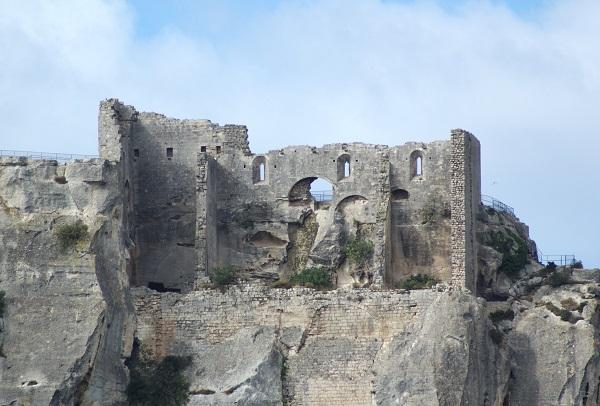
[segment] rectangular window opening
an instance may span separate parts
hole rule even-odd
[[[221,153],[222,147],[220,146],[216,146],[216,153],[219,154]]]
[[[170,147],[166,149],[166,154],[167,158],[172,158],[173,156],[173,148]]]
[[[206,152],[206,146],[201,146],[201,152]]]
[[[140,156],[139,149],[134,149],[134,157],[136,157],[136,158]]]

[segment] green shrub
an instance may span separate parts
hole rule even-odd
[[[5,293],[4,291],[0,291],[0,317],[3,317],[5,308]]]
[[[419,214],[421,219],[421,223],[424,224],[431,223],[437,220],[439,216],[438,212],[436,208],[433,204],[427,204],[419,210]]]
[[[510,230],[507,229],[507,235],[500,231],[492,232],[490,237],[489,246],[490,246],[503,255],[501,264],[498,269],[499,272],[502,272],[511,277],[515,278],[528,262],[528,249],[525,241]]]
[[[209,272],[209,278],[215,287],[222,287],[233,283],[235,279],[235,273],[234,269],[230,266],[225,266],[221,267],[212,268]]]
[[[545,277],[549,275],[554,272],[555,272],[556,268],[554,268],[546,266],[538,271],[538,273],[540,276]]]
[[[553,287],[556,287],[564,285],[569,283],[571,281],[570,280],[569,276],[562,272],[553,272],[548,276],[544,282],[544,284],[549,285]]]
[[[415,274],[417,275],[412,275],[406,279],[401,282],[399,286],[402,289],[412,290],[421,289],[426,289],[430,288],[440,282],[435,278],[429,275],[421,274]]]
[[[548,262],[545,268],[546,269],[550,271],[553,271],[557,269],[557,265],[553,262],[551,261],[549,262]]]
[[[81,220],[77,220],[76,222],[59,226],[56,231],[56,234],[60,242],[62,248],[65,249],[72,248],[79,241],[87,237],[88,235],[88,227]]]
[[[316,267],[314,268],[309,268],[305,269],[301,272],[295,275],[289,280],[292,285],[298,285],[313,288],[327,288],[331,287],[330,273],[324,268],[320,267]]]
[[[172,356],[168,356],[159,361],[140,361],[135,367],[131,369],[131,377],[129,385],[127,387],[127,396],[130,405],[149,406],[175,406],[186,405],[189,400],[189,390],[190,384],[183,374],[183,372],[191,363],[191,358],[187,357]]]
[[[583,265],[582,261],[578,260],[579,261],[575,261],[572,265],[572,268],[577,269],[582,269],[584,268]]]
[[[490,320],[494,323],[497,323],[503,320],[513,320],[514,318],[514,312],[511,308],[506,310],[498,310],[491,313],[489,315]]]
[[[368,260],[372,257],[374,249],[373,247],[373,243],[370,241],[359,239],[353,239],[348,242],[344,248],[344,252],[349,261],[359,266],[364,266]]]
[[[549,302],[548,301],[545,305],[547,309],[557,316],[560,317],[562,321],[566,321],[571,323],[574,324],[578,321],[583,319],[584,318],[578,316],[574,316],[571,311],[568,310],[563,308],[559,308],[553,304]]]

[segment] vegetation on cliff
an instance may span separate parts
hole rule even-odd
[[[412,275],[407,278],[400,283],[399,288],[404,289],[410,290],[421,289],[426,289],[430,288],[440,282],[435,278],[429,275],[423,274],[415,274],[417,275]]]
[[[233,283],[235,279],[235,270],[230,266],[225,266],[221,267],[212,268],[209,272],[209,278],[213,285],[217,287],[223,287],[229,285]]]
[[[80,220],[68,224],[64,224],[58,227],[56,231],[56,235],[59,241],[62,248],[67,249],[74,247],[80,240],[82,240],[88,236],[88,227]]]
[[[127,390],[128,401],[130,405],[149,406],[178,406],[187,404],[189,401],[189,390],[190,384],[183,372],[191,363],[190,357],[171,356],[167,356],[160,361],[150,360],[140,360],[135,367],[131,369],[131,378]]]
[[[521,270],[522,270],[529,261],[528,256],[528,251],[527,246],[524,240],[509,229],[506,229],[506,234],[500,231],[492,232],[490,235],[490,240],[487,244],[502,254],[502,261],[497,271],[504,273],[512,278],[516,278]]]
[[[315,267],[311,268],[306,268],[301,272],[295,275],[289,280],[292,285],[298,285],[307,287],[311,288],[322,289],[331,287],[331,283],[330,276],[329,272],[325,269],[321,267]]]
[[[359,239],[358,238],[349,241],[344,248],[344,252],[349,261],[359,267],[366,265],[367,261],[372,257],[374,249],[374,244],[370,241]]]

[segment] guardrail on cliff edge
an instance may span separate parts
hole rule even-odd
[[[0,157],[14,157],[18,158],[22,157],[37,160],[55,160],[61,162],[65,162],[71,160],[80,159],[85,160],[99,158],[99,156],[95,155],[74,154],[62,153],[40,152],[29,151],[7,150],[0,150]]]
[[[483,204],[496,210],[502,212],[516,216],[513,208],[498,200],[491,196],[481,194],[481,201]]]

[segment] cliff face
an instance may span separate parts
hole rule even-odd
[[[121,191],[115,186],[119,184],[119,169],[117,165],[102,161],[74,162],[60,166],[54,161],[31,161],[3,158],[0,162],[0,290],[4,291],[6,303],[0,335],[2,354],[0,358],[0,404],[48,405],[60,387],[71,393],[70,404],[79,402],[95,391],[93,369],[102,369],[101,363],[108,360],[101,353],[109,339],[119,343],[125,327],[115,321],[133,316],[124,305],[115,313],[119,290],[115,285],[127,286],[118,264],[126,258],[119,246],[118,230],[122,217]],[[127,375],[117,359],[110,359],[110,365],[104,366],[103,389],[98,398],[107,400],[107,404],[125,388]],[[88,231],[67,247],[59,235],[59,229],[81,223]],[[113,342],[109,347],[120,348]],[[66,404],[57,399],[56,404]]]
[[[127,217],[131,215],[120,164],[101,161],[77,162],[61,165],[51,161],[23,161],[0,159],[0,290],[6,292],[6,308],[0,320],[0,405],[126,405],[125,389],[129,379],[129,367],[136,352],[158,359],[167,355],[191,355],[192,363],[184,372],[191,385],[191,405],[537,405],[598,405],[599,387],[597,272],[562,269],[552,272],[531,264],[515,271],[508,267],[506,258],[522,255],[522,243],[530,250],[527,230],[514,219],[497,213],[484,213],[479,226],[482,278],[478,282],[487,300],[443,286],[419,291],[348,289],[320,292],[305,288],[277,289],[244,284],[224,290],[204,289],[184,294],[160,293],[144,288],[129,288],[131,240]],[[87,226],[87,234],[65,249],[57,230],[79,221]]]

